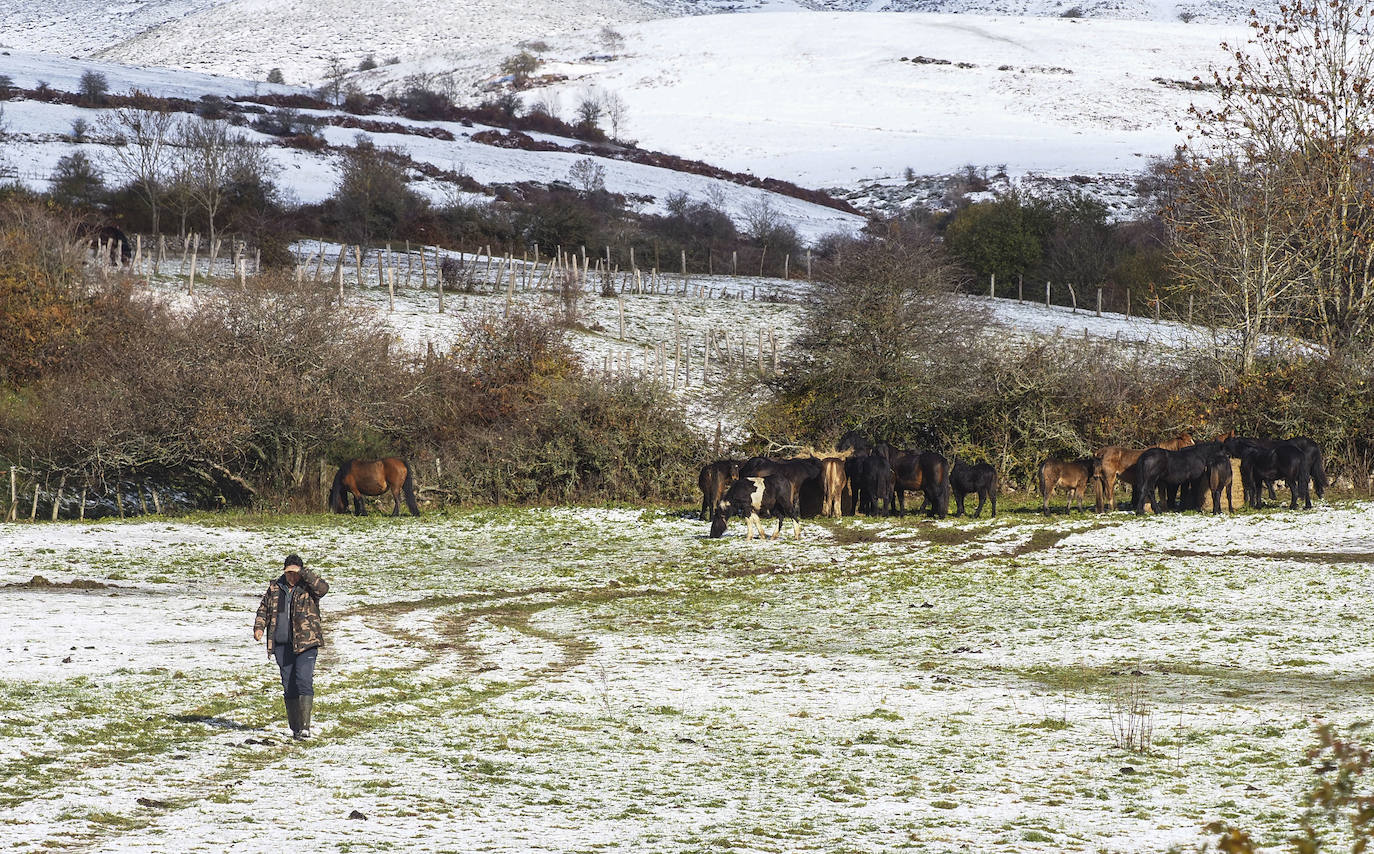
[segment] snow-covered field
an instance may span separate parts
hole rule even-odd
[[[493,95],[476,84],[494,75],[501,59],[537,35],[543,72],[568,79],[522,93],[527,103],[543,102],[569,120],[586,93],[617,94],[625,104],[621,133],[642,146],[805,185],[899,193],[909,182],[904,176],[945,176],[967,166],[1005,168],[1014,176],[1110,176],[1119,183],[1182,141],[1175,127],[1192,101],[1208,107],[1213,96],[1183,86],[1227,58],[1218,45],[1224,40],[1245,41],[1241,23],[1183,23],[1164,4],[1140,11],[1147,20],[1010,16],[892,11],[738,13],[650,19],[667,10],[619,9],[619,0],[579,0],[586,10],[541,1],[533,12],[559,18],[545,28],[476,5],[454,18],[422,4],[402,4],[396,16],[377,16],[359,2],[356,16],[316,4],[237,0],[185,15],[100,53],[100,57],[265,79],[267,67],[286,66],[289,83],[318,84],[326,53],[342,53],[351,68],[364,50],[350,46],[359,33],[376,40],[372,53],[401,61],[358,74],[353,81],[367,91],[398,91],[421,82],[470,103]],[[238,34],[240,28],[302,34],[308,45]],[[609,21],[624,36],[624,46],[610,49],[598,43],[597,29]],[[312,15],[354,34],[322,39]],[[0,57],[0,72],[24,71],[20,53]],[[43,50],[30,39],[17,40],[0,25],[0,43]],[[389,39],[392,29],[423,42],[409,50]],[[525,157],[536,174],[557,158]],[[434,23],[426,29],[406,23],[416,14]],[[210,30],[224,50],[203,49]],[[463,154],[445,154],[445,168],[465,161]],[[360,29],[357,21],[372,14],[380,26]],[[483,18],[482,27],[463,24],[468,13]]]
[[[1368,713],[1367,577],[1374,564],[1374,505],[1359,502],[1225,517],[1060,516],[1049,520],[1005,505],[997,521],[806,522],[802,543],[705,539],[705,524],[671,511],[629,509],[489,509],[405,519],[210,517],[200,519],[0,526],[0,837],[10,850],[270,850],[289,844],[328,850],[594,851],[1015,851],[1156,852],[1201,844],[1204,823],[1223,817],[1274,843],[1292,830],[1310,770],[1298,766],[1318,722],[1344,725]],[[285,742],[275,670],[249,635],[257,598],[287,551],[298,551],[333,584],[324,604],[327,640],[317,676],[316,741]],[[1125,750],[1113,730],[1127,716],[1150,729],[1148,750]],[[26,586],[32,576],[110,585],[96,589]]]
[[[665,213],[668,199],[679,192],[696,201],[712,200],[744,227],[752,211],[764,205],[793,225],[807,243],[835,233],[853,233],[864,224],[863,217],[723,180],[600,156],[590,157],[604,172],[605,189],[631,198],[631,207],[646,213]],[[487,187],[524,182],[549,183],[568,180],[572,165],[588,155],[557,151],[527,151],[473,142],[472,137],[492,127],[444,122],[421,122],[382,116],[378,120],[419,129],[436,129],[453,135],[452,141],[408,134],[382,133],[332,126],[323,128],[323,138],[332,146],[352,146],[360,136],[377,145],[402,149],[416,162],[465,175]],[[0,175],[11,176],[36,189],[45,190],[60,159],[78,150],[83,151],[113,186],[126,182],[108,148],[115,141],[100,129],[107,110],[19,99],[1,102],[6,135],[0,150]],[[137,90],[154,95],[197,99],[206,94],[224,96],[299,92],[288,87],[138,66],[124,66],[67,59],[12,50],[0,58],[0,73],[8,73],[19,88],[34,88],[42,81],[61,91],[76,91],[83,71],[94,70],[106,75],[111,93],[124,94]],[[308,203],[320,202],[332,194],[338,182],[338,154],[283,147],[280,140],[244,127],[237,132],[253,142],[264,144],[279,170],[274,179],[292,200]],[[415,188],[439,204],[459,196],[469,203],[486,201],[484,196],[460,193],[454,185],[415,175]],[[86,141],[78,143],[71,137],[73,122],[83,118],[91,128]],[[538,134],[537,139],[565,146],[575,145],[578,141]],[[325,119],[330,113],[308,111]]]
[[[694,156],[732,169],[757,171],[810,186],[853,187],[863,180],[900,178],[908,167],[917,175],[949,174],[965,166],[1006,166],[1010,173],[1105,174],[1137,172],[1152,157],[1169,154],[1182,137],[1175,129],[1191,101],[1210,103],[1210,95],[1168,84],[1206,74],[1207,65],[1227,60],[1218,45],[1225,39],[1244,41],[1244,28],[1238,25],[961,15],[801,13],[696,17],[623,26],[627,47],[610,61],[578,61],[587,51],[574,40],[551,40],[548,70],[571,78],[551,89],[569,106],[588,88],[617,93],[626,103],[628,135],[647,147]],[[525,97],[538,101],[545,93],[537,89]]]

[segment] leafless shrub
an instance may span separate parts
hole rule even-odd
[[[1113,691],[1109,699],[1109,713],[1114,743],[1117,748],[1136,753],[1149,753],[1153,742],[1154,711],[1148,697],[1141,677],[1133,675],[1126,685]]]

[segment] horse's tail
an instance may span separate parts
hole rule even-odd
[[[413,516],[418,517],[420,514],[414,489],[412,469],[410,465],[403,462],[405,469],[405,475],[402,488],[407,507]]]
[[[340,466],[333,482],[329,496],[329,509],[334,512],[345,512],[347,508],[346,500],[344,496],[345,490],[344,480],[348,464],[346,463]]]

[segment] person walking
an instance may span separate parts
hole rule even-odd
[[[319,646],[322,642],[322,623],[318,600],[329,591],[329,584],[315,572],[304,567],[302,559],[296,553],[286,556],[282,576],[270,582],[257,610],[253,634],[255,642],[265,639],[268,658],[275,658],[280,670],[287,716],[293,738],[306,739],[311,738],[311,720],[313,701],[313,675]]]

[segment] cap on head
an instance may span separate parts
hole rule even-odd
[[[293,553],[287,556],[284,562],[284,567],[287,571],[294,567],[298,572],[303,566],[303,561],[298,555]]]

